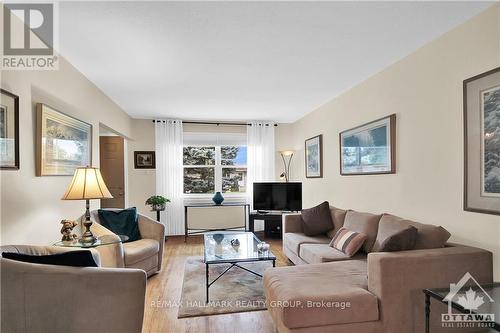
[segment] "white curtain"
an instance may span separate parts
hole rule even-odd
[[[161,221],[166,227],[166,235],[184,235],[184,229],[183,192],[183,125],[181,120],[156,120],[155,124],[156,158],[156,189],[157,195],[162,195],[172,201],[167,205],[167,209],[161,213]]]
[[[247,182],[247,199],[252,208],[253,194],[253,182],[274,181],[275,179],[275,158],[274,123],[258,122],[250,122],[247,131],[247,173],[248,177]]]

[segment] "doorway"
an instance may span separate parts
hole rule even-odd
[[[110,199],[101,199],[101,208],[125,208],[125,167],[124,163],[125,159],[124,142],[124,138],[117,136],[100,136],[100,145],[99,149],[100,153],[100,169],[104,180],[113,197]]]

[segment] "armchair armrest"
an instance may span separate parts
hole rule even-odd
[[[100,246],[94,248],[99,252],[101,260],[101,267],[115,267],[119,268],[124,267],[124,253],[123,246],[119,241],[118,243]],[[120,238],[111,231],[100,224],[96,219],[92,219],[93,224],[90,229],[94,236],[98,237],[105,236],[116,237],[117,242]],[[83,215],[80,219],[80,224],[83,233],[84,228],[83,223],[85,218]]]
[[[142,238],[153,239],[159,242],[158,263],[158,270],[161,270],[163,255],[165,239],[165,226],[162,224],[142,214],[138,214],[138,224],[140,233]]]
[[[467,272],[471,273],[479,283],[490,283],[493,278],[493,268],[492,253],[482,249],[462,245],[442,248],[394,252],[380,252],[368,254],[368,290],[378,297],[381,316],[384,321],[384,331],[391,332],[423,332],[424,302],[423,289],[428,288],[449,287],[451,283],[457,283]],[[440,308],[436,305],[431,314],[431,324],[440,324]]]
[[[137,269],[126,269],[58,266],[33,264],[1,259],[2,291],[2,331],[11,332],[73,332],[77,333],[92,332],[128,332],[141,333],[144,309],[146,281],[146,275],[144,271]]]
[[[292,213],[288,214],[283,214],[282,229],[283,227],[283,234],[288,233],[302,233],[303,231],[302,218],[300,213]]]

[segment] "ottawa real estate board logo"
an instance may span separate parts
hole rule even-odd
[[[442,327],[453,328],[494,328],[495,318],[495,313],[488,313],[492,308],[493,299],[468,271],[457,284],[451,282],[449,293],[445,296],[444,301],[448,303],[448,312],[441,315],[442,323]],[[455,304],[462,308],[464,313],[453,312],[452,309]]]
[[[3,29],[2,38],[3,38],[0,68],[2,70],[53,70],[58,69],[58,57],[54,51],[58,40],[57,28],[55,17],[57,6],[53,3],[25,3],[14,2],[10,3],[3,3],[2,8]]]

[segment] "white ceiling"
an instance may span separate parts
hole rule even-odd
[[[130,115],[137,118],[170,117],[194,120],[269,120],[289,122],[297,119],[473,16],[488,7],[492,3],[463,2],[197,2],[64,2],[60,3],[60,48],[63,55]]]

